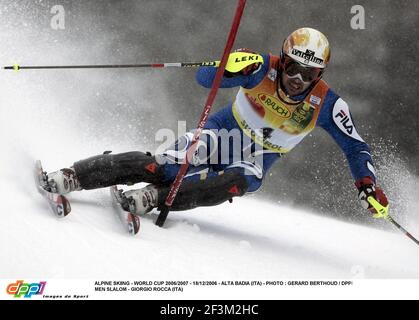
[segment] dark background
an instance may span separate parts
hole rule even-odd
[[[327,35],[332,47],[332,60],[324,78],[330,86],[348,102],[360,135],[370,144],[378,173],[378,180],[385,190],[393,204],[393,211],[401,220],[410,208],[418,188],[419,132],[417,97],[419,72],[417,55],[419,51],[419,2],[412,0],[394,1],[308,1],[248,0],[235,47],[247,47],[259,52],[278,54],[284,39],[291,31],[303,26],[317,28]],[[2,1],[0,15],[2,48],[1,57],[3,65],[18,62],[22,64],[75,64],[138,63],[217,60],[221,55],[236,7],[236,1],[166,0],[140,1],[128,0],[48,1]],[[138,70],[37,71],[19,74],[23,91],[31,92],[32,104],[41,110],[51,104],[51,99],[62,117],[75,128],[70,138],[85,142],[90,152],[72,153],[69,162],[109,149],[127,152],[126,148],[154,150],[158,145],[154,140],[155,131],[161,128],[177,129],[177,120],[186,120],[189,129],[195,126],[209,91],[196,83],[194,69]],[[329,136],[318,128],[289,154],[274,166],[257,196],[290,205],[313,209],[318,212],[349,220],[365,221],[368,217],[356,202],[356,191],[344,156]],[[63,5],[66,11],[65,30],[53,30],[50,26],[50,8],[57,4]],[[365,7],[366,30],[351,29],[351,8],[354,4]],[[213,111],[217,111],[235,97],[237,88],[219,91]],[[46,119],[44,126],[56,128],[55,119]]]

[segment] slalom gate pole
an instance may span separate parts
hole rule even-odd
[[[161,208],[160,213],[156,221],[156,225],[162,227],[168,215],[170,209],[175,199],[178,192],[189,167],[189,157],[192,157],[195,151],[197,142],[207,121],[214,101],[222,80],[227,63],[229,54],[232,49],[238,30],[245,6],[247,0],[239,0],[237,6],[235,15],[228,39],[225,47],[220,65],[218,68],[213,84],[202,113],[196,130],[191,143],[187,151],[185,159],[179,170],[179,171],[174,181],[171,186],[170,190],[165,202],[165,205]]]
[[[374,208],[374,209],[378,212],[372,216],[375,218],[382,218],[390,222],[391,223],[399,230],[418,245],[419,245],[419,241],[398,223],[389,215],[389,206],[385,207],[380,204],[377,200],[370,196],[367,200]]]

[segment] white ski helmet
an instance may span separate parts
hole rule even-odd
[[[325,69],[330,59],[330,46],[328,40],[324,34],[315,29],[305,27],[297,30],[290,34],[284,42],[282,49],[282,57],[287,56],[292,59],[307,67]]]

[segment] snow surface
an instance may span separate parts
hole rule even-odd
[[[26,165],[27,170],[19,170],[19,178],[11,172],[2,172],[0,187],[2,198],[0,205],[1,224],[0,231],[0,254],[2,258],[0,273],[3,278],[98,278],[125,279],[129,278],[154,279],[241,279],[331,278],[417,278],[419,274],[419,256],[417,246],[408,239],[396,232],[383,231],[373,228],[346,223],[274,204],[265,203],[253,197],[236,199],[233,204],[225,204],[212,208],[199,208],[187,213],[171,213],[164,229],[158,228],[152,223],[156,216],[143,218],[140,233],[135,237],[127,235],[112,208],[108,190],[85,191],[71,195],[72,213],[64,219],[54,217],[44,200],[37,194],[31,180],[30,166],[33,159],[16,159],[15,165]]]

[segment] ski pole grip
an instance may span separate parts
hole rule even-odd
[[[250,53],[244,52],[234,52],[230,54],[225,70],[232,73],[236,73],[241,71],[247,67],[253,64],[258,63],[263,63],[264,61],[263,57],[261,55],[257,54]]]
[[[370,196],[367,199],[373,208],[378,212],[372,216],[375,218],[381,218],[388,219],[389,215],[388,210],[389,212],[389,206],[385,207],[380,204],[374,197]]]

